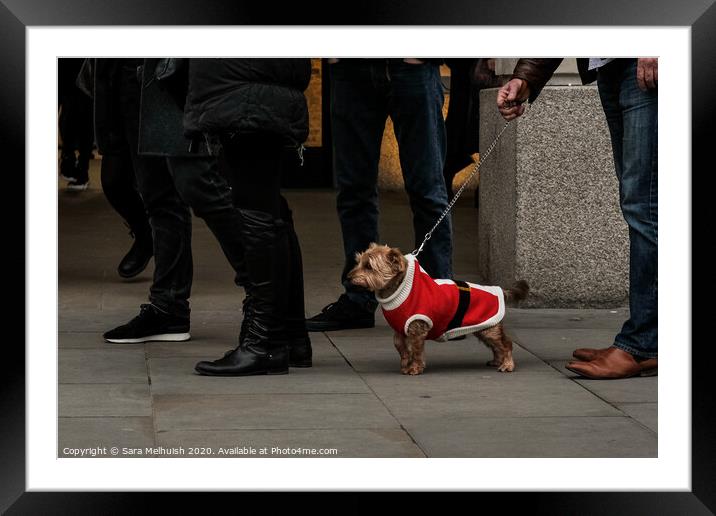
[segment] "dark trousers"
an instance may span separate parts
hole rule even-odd
[[[276,138],[269,135],[254,134],[222,139],[222,167],[232,186],[234,204],[240,210],[251,210],[270,214],[279,225],[285,225],[288,243],[288,252],[286,256],[274,257],[281,260],[281,266],[287,270],[287,274],[281,276],[287,284],[276,286],[285,298],[285,325],[290,339],[305,336],[305,309],[302,256],[299,240],[294,227],[292,212],[287,201],[281,194],[281,157],[282,145]],[[264,252],[268,253],[268,249],[264,250],[252,249],[252,254],[259,256]]]
[[[262,211],[285,223],[288,229],[289,252],[285,264],[290,272],[285,290],[288,311],[285,315],[292,323],[290,330],[305,333],[302,265],[300,248],[293,226],[292,214],[285,199],[280,195],[280,144],[263,136],[245,136],[238,142],[225,142],[222,163],[213,158],[187,158],[138,156],[136,150],[140,90],[134,67],[127,67],[122,73],[122,100],[124,123],[128,129],[131,155],[136,174],[138,188],[148,215],[154,239],[155,271],[150,292],[150,301],[160,309],[181,316],[190,316],[189,301],[192,283],[191,226],[190,206],[195,215],[203,219],[216,238],[236,274],[235,280],[238,285],[246,284],[247,272],[245,262],[245,246],[242,234],[242,209]]]
[[[346,278],[347,273],[355,264],[355,254],[366,249],[371,242],[378,242],[378,200],[377,181],[381,142],[387,117],[392,119],[399,148],[400,163],[412,211],[416,248],[447,205],[448,201],[443,172],[446,145],[445,128],[442,112],[444,98],[438,65],[430,64],[409,64],[400,59],[344,59],[331,66],[331,113],[334,165],[338,190],[337,207],[343,235],[345,264],[341,280],[350,299],[370,309],[375,309],[377,304],[372,293],[353,285]],[[450,278],[452,274],[452,232],[450,216],[436,230],[420,257],[421,265],[435,278]]]
[[[86,182],[88,178],[89,166],[94,140],[92,109],[92,100],[77,88],[67,88],[59,100],[61,106],[61,110],[58,127],[62,141],[61,162],[61,170],[63,174],[73,177],[81,183]]]
[[[188,318],[190,312],[189,303],[193,274],[193,266],[191,248],[191,222],[190,205],[196,216],[203,218],[219,242],[225,254],[238,276],[243,268],[243,249],[241,243],[240,228],[241,220],[238,211],[233,205],[231,191],[223,176],[219,172],[217,161],[213,158],[200,157],[192,158],[154,157],[141,156],[137,154],[140,89],[135,67],[129,66],[122,69],[121,87],[123,122],[129,136],[130,152],[135,170],[138,188],[148,215],[153,236],[155,269],[149,297],[151,303],[163,311]]]
[[[128,145],[117,153],[103,155],[101,162],[101,179],[103,191],[108,201],[113,208],[125,221],[136,238],[151,237],[151,231],[144,205],[138,191],[136,179],[130,151]]]
[[[610,131],[616,172],[619,183],[620,203],[623,215],[629,227],[630,251],[630,317],[624,324],[620,333],[616,336],[614,346],[638,356],[650,358],[658,356],[658,301],[657,288],[658,254],[657,240],[658,226],[658,172],[657,153],[658,131],[658,90],[640,91],[636,79],[637,59],[617,59],[600,68],[598,74],[598,88]]]
[[[223,159],[222,163],[231,184],[234,202],[238,208],[260,211],[271,214],[275,218],[281,218],[282,205],[287,203],[282,197],[280,189],[281,183],[281,155],[283,147],[280,141],[270,135],[252,134],[248,134],[222,139]]]

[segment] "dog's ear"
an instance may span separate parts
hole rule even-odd
[[[356,263],[359,263],[363,253],[359,252],[356,252],[355,255],[355,259]]]
[[[391,248],[388,253],[388,260],[390,264],[392,270],[397,273],[401,271],[403,264],[403,259],[404,261],[403,255],[398,248]]]

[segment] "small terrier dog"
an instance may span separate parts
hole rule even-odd
[[[493,351],[493,358],[486,365],[496,367],[499,372],[512,372],[515,366],[512,354],[512,342],[503,329],[502,320],[505,310],[505,301],[520,301],[528,295],[529,287],[525,281],[519,281],[510,289],[442,279],[432,279],[422,268],[413,254],[403,255],[399,249],[372,243],[366,251],[356,254],[357,265],[348,273],[348,279],[354,284],[372,291],[381,305],[386,319],[395,332],[394,344],[401,358],[401,373],[412,375],[422,374],[425,368],[425,340],[445,341],[462,335],[473,334]]]

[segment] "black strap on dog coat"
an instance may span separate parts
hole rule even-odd
[[[468,283],[464,281],[455,281],[456,287],[457,285],[459,295],[458,306],[454,315],[448,326],[446,331],[462,326],[462,322],[470,303],[470,287]]]

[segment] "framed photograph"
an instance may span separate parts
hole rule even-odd
[[[5,74],[0,87],[0,129],[7,154],[7,200],[19,200],[8,216],[11,239],[25,242],[24,302],[12,302],[13,320],[23,318],[25,350],[12,338],[3,396],[1,510],[9,514],[130,512],[164,500],[171,492],[202,491],[199,499],[218,491],[353,491],[355,507],[369,507],[372,491],[453,492],[497,501],[513,495],[514,505],[535,514],[708,514],[716,510],[716,477],[707,353],[694,337],[705,313],[691,278],[708,277],[696,224],[714,214],[707,188],[693,188],[691,169],[710,169],[706,157],[714,137],[716,7],[710,1],[668,5],[609,2],[576,8],[571,3],[505,5],[452,2],[449,6],[367,3],[352,18],[303,5],[274,9],[223,1],[128,4],[3,0],[0,10],[0,53]],[[514,316],[515,370],[484,366],[484,348],[474,352],[474,340],[427,344],[428,365],[424,375],[401,374],[391,332],[383,322],[347,333],[312,332],[314,366],[263,378],[211,378],[193,373],[196,363],[236,345],[225,340],[239,330],[241,303],[220,247],[204,224],[194,223],[194,281],[191,344],[160,342],[108,348],[105,331],[129,319],[152,285],[151,266],[132,279],[117,277],[117,250],[131,240],[102,195],[105,156],[93,148],[86,191],[68,195],[58,183],[58,118],[60,62],[70,59],[125,60],[124,75],[147,86],[147,62],[157,69],[161,55],[184,61],[214,58],[290,58],[305,68],[307,125],[302,145],[282,147],[284,197],[290,203],[303,253],[306,316],[322,311],[339,290],[344,251],[336,208],[336,86],[349,59],[368,58],[373,84],[401,80],[390,71],[413,73],[416,66],[432,66],[445,99],[443,116],[458,98],[457,60],[487,60],[495,81],[471,98],[479,107],[479,148],[468,152],[444,189],[462,192],[470,171],[481,165],[480,196],[472,183],[452,214],[456,270],[474,289],[479,278],[505,278],[495,260],[514,260],[509,271],[540,270],[529,277],[535,304],[507,312],[506,329]],[[607,124],[596,86],[581,91],[576,60],[590,61],[658,57],[660,197],[659,264],[662,377],[584,381],[565,369],[570,350],[586,338],[612,338],[628,313],[628,233],[621,217]],[[377,176],[381,193],[381,235],[408,252],[414,243],[403,185],[411,186],[399,112],[390,107]],[[506,126],[497,109],[497,93],[519,58],[566,58],[547,87],[518,120]],[[512,231],[522,231],[522,247],[499,240]],[[563,255],[562,242],[581,248],[583,259]],[[553,185],[550,174],[563,165],[572,172]],[[612,242],[598,233],[611,224],[620,225]],[[140,143],[140,154],[156,154],[153,141]],[[552,202],[560,192],[577,200],[573,205]],[[182,121],[181,107],[159,122]],[[159,91],[146,88],[143,109]],[[203,139],[191,142],[209,149],[214,141]],[[553,255],[538,254],[548,241]],[[584,233],[574,237],[572,218]],[[25,195],[9,193],[20,183]]]

